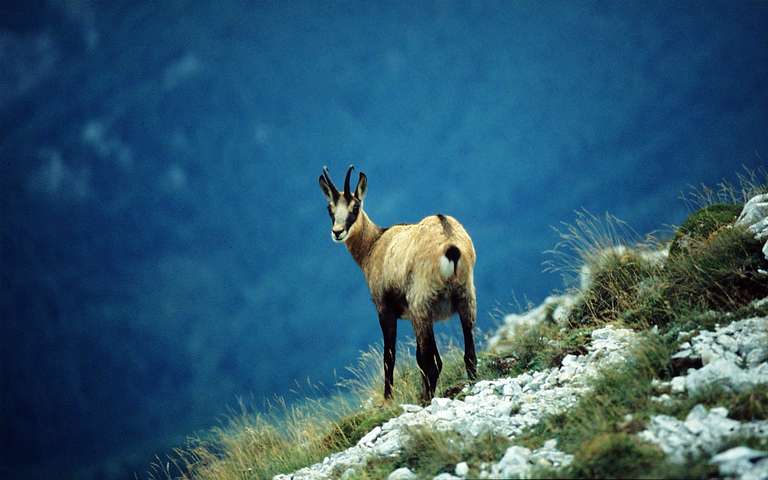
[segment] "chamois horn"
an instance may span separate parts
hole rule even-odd
[[[347,171],[344,184],[344,196],[347,201],[351,200],[350,183],[350,177],[352,172],[354,168],[354,165],[350,165]]]
[[[337,188],[334,184],[329,174],[327,166],[323,166],[323,173],[322,171],[323,176],[331,190],[332,195],[334,199],[334,202],[339,196],[339,192]]]

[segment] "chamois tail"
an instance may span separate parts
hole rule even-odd
[[[456,246],[451,244],[447,248],[443,256],[440,257],[439,262],[440,272],[443,277],[447,279],[456,274],[459,260],[461,256],[461,252]]]

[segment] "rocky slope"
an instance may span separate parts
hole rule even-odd
[[[358,478],[369,463],[402,455],[409,436],[421,426],[440,432],[452,432],[467,441],[489,434],[510,440],[511,444],[497,461],[471,464],[465,461],[457,461],[450,472],[444,470],[433,478],[442,480],[472,477],[489,478],[526,478],[542,471],[555,472],[573,463],[575,453],[558,450],[558,438],[549,438],[536,449],[514,444],[517,438],[554,414],[568,414],[605,371],[635,361],[635,345],[648,335],[659,335],[658,326],[644,332],[608,324],[591,330],[584,354],[566,354],[556,367],[468,384],[456,398],[436,398],[426,407],[402,404],[402,414],[373,429],[350,448],[330,455],[321,462],[288,474],[277,475],[274,480],[339,478],[348,479]],[[655,394],[649,399],[663,411],[691,404],[684,418],[659,413],[649,415],[643,421],[643,427],[631,433],[633,440],[658,447],[670,464],[685,464],[693,459],[708,463],[724,477],[748,479],[768,478],[768,452],[748,447],[756,440],[768,439],[768,419],[731,418],[728,404],[706,405],[696,402],[712,391],[739,394],[768,384],[768,317],[738,315],[721,311],[708,313],[713,328],[677,332],[676,351],[670,358],[671,367],[679,374],[667,380],[655,379],[652,383]],[[590,269],[583,269],[580,290],[570,294],[549,297],[543,304],[522,315],[508,315],[500,329],[489,339],[489,349],[503,352],[508,340],[546,322],[553,323],[563,329],[569,328],[568,317],[592,282]],[[768,239],[768,195],[760,195],[748,201],[737,223],[745,226],[761,241]],[[420,478],[406,466],[389,472],[389,480]],[[667,251],[643,252],[645,260],[661,264],[667,256]],[[768,297],[752,302],[746,311],[765,312]],[[632,422],[633,414],[627,414],[626,423]],[[763,249],[768,259],[768,244]]]
[[[289,474],[276,476],[274,480],[344,478],[354,478],[356,471],[372,459],[399,455],[410,428],[427,425],[439,431],[452,431],[470,439],[488,431],[513,439],[523,431],[535,425],[548,415],[568,411],[590,387],[590,383],[601,371],[631,359],[633,342],[638,334],[630,330],[607,326],[593,331],[587,353],[579,356],[567,355],[558,368],[489,381],[482,381],[466,389],[466,396],[462,399],[435,398],[428,407],[402,404],[403,414],[372,430],[353,447],[331,455],[322,462]],[[713,383],[739,390],[755,384],[768,383],[768,316],[736,321],[713,331],[703,331],[682,344],[675,358],[701,361],[703,365],[667,382],[657,382],[658,391],[668,391],[656,397],[659,403],[674,402],[676,397],[695,394]],[[682,462],[691,455],[707,453],[719,467],[721,475],[746,479],[768,477],[768,453],[739,446],[721,452],[721,447],[731,440],[746,436],[768,437],[768,421],[740,422],[727,418],[728,408],[695,405],[684,421],[665,415],[653,416],[647,428],[638,434],[639,438],[659,445],[672,461]],[[480,478],[526,478],[538,467],[558,468],[569,464],[574,457],[557,449],[557,439],[552,438],[535,450],[513,445],[496,463],[478,465]],[[493,339],[512,334],[515,330],[537,324],[546,318],[541,307],[522,315],[510,315]],[[442,473],[434,479],[466,478],[470,468],[463,462],[458,462],[452,474]],[[405,466],[390,473],[389,480],[419,478]],[[547,304],[568,305],[573,300],[569,295],[547,300]],[[768,304],[767,298],[756,305]]]
[[[462,399],[434,398],[429,406],[424,408],[414,405],[402,405],[403,414],[374,429],[360,440],[356,446],[328,457],[323,462],[287,475],[278,475],[275,480],[333,478],[339,475],[351,477],[356,467],[362,466],[373,457],[387,457],[399,454],[404,440],[411,428],[427,425],[440,431],[450,430],[458,433],[463,437],[476,437],[483,433],[491,433],[513,438],[548,415],[565,411],[574,405],[578,399],[589,387],[589,382],[601,369],[625,360],[633,335],[629,330],[606,327],[594,331],[588,353],[580,356],[567,355],[559,368],[490,381],[481,381],[466,390],[467,395]],[[556,450],[554,440],[539,450],[513,449],[497,464],[484,466],[481,475],[506,477],[513,470],[526,473],[533,461],[559,466],[570,462],[570,456]],[[393,474],[393,478],[410,478],[406,472],[399,470]]]

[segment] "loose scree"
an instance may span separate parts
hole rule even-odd
[[[433,397],[442,366],[433,330],[434,322],[448,318],[456,312],[460,317],[464,340],[464,360],[468,376],[472,381],[476,376],[476,359],[473,331],[476,318],[476,298],[473,276],[476,255],[471,238],[461,224],[453,217],[440,214],[429,216],[414,224],[399,224],[384,228],[376,226],[363,209],[367,188],[367,176],[361,172],[354,193],[350,189],[350,177],[354,167],[350,166],[346,173],[343,192],[339,192],[330,177],[326,166],[319,178],[319,184],[328,202],[328,212],[332,222],[331,237],[334,242],[344,243],[352,256],[363,272],[377,311],[384,341],[384,398],[392,398],[393,371],[395,362],[397,319],[411,320],[416,338],[416,359],[422,375],[422,401],[427,402]]]

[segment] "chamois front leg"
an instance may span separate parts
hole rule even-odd
[[[477,363],[475,349],[473,330],[476,319],[476,303],[474,297],[474,292],[468,292],[463,295],[456,297],[454,301],[458,311],[461,322],[463,332],[465,353],[464,360],[467,373],[469,380],[473,381],[477,379],[476,367]]]
[[[392,397],[393,373],[395,363],[396,345],[397,317],[391,313],[385,312],[379,312],[379,320],[383,335],[384,349],[383,353],[384,375],[384,399],[389,401]]]
[[[416,352],[417,363],[422,375],[422,402],[426,405],[434,396],[438,380],[442,367],[442,362],[437,347],[433,330],[433,324],[429,321],[423,321],[419,322],[414,319],[414,328],[416,336],[417,347]]]

